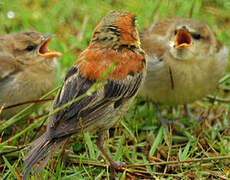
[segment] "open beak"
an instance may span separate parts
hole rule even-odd
[[[38,49],[38,53],[39,55],[47,58],[51,58],[58,57],[62,55],[62,53],[55,51],[53,51],[49,50],[48,45],[48,44],[52,38],[52,37],[56,36],[52,34],[43,36],[44,38],[44,39],[40,45]]]
[[[190,33],[183,29],[179,29],[177,32],[177,33],[174,40],[175,44],[174,47],[177,49],[181,50],[186,48],[192,45],[193,41],[192,40],[192,35],[191,37]]]

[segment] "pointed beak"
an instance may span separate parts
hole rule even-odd
[[[48,48],[48,44],[50,41],[55,35],[53,34],[48,34],[50,35],[45,35],[43,36],[43,40],[40,45],[38,49],[38,55],[42,56],[46,58],[51,58],[58,57],[62,55],[62,53],[56,51],[52,51]]]
[[[190,34],[190,33],[183,29],[179,29],[177,32],[177,33],[174,40],[174,45],[175,43],[174,47],[177,49],[181,50],[186,48],[192,45],[193,42],[192,37]]]

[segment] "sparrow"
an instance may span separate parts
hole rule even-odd
[[[55,69],[56,65],[55,58],[61,56],[61,52],[53,51],[49,50],[48,45],[51,39],[55,35],[44,35],[39,32],[28,30],[20,32],[10,34],[0,35],[0,107],[4,106],[5,107],[30,100],[38,99],[39,98],[54,88],[56,83],[56,76]],[[26,105],[22,105],[16,107],[3,110],[1,114],[0,113],[0,118],[8,119],[22,110],[26,107]]]
[[[200,21],[192,19],[174,18],[169,18],[160,20],[154,24],[148,29],[140,33],[141,47],[146,52],[147,72],[145,80],[139,92],[140,96],[152,101],[156,104],[179,105],[185,105],[193,102],[213,92],[218,85],[218,81],[224,74],[228,60],[228,48],[220,44],[208,26]],[[158,108],[157,109],[157,116],[168,129],[166,120],[160,116]],[[186,113],[189,113],[187,106],[185,106]]]
[[[139,36],[135,24],[135,16],[129,12],[119,11],[112,11],[106,15],[102,21],[97,25],[94,31],[89,45],[79,56],[74,64],[70,69],[65,78],[64,82],[53,103],[53,111],[61,107],[72,100],[85,94],[103,75],[110,66],[115,64],[115,67],[102,80],[105,84],[90,95],[84,97],[76,102],[52,115],[49,120],[46,132],[31,145],[32,149],[26,154],[24,163],[25,167],[23,173],[23,179],[25,180],[27,175],[34,164],[43,157],[50,157],[48,152],[53,152],[71,136],[74,134],[85,132],[96,133],[98,137],[96,143],[99,149],[111,164],[111,167],[115,168],[125,165],[121,162],[115,162],[107,153],[103,147],[104,140],[107,130],[118,122],[123,114],[128,110],[129,106],[137,92],[145,75],[145,56],[143,51],[140,46]],[[42,166],[47,163],[42,161]],[[45,162],[49,159],[45,158]]]

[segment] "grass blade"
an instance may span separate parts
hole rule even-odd
[[[155,154],[156,149],[161,142],[162,142],[163,138],[162,134],[163,136],[163,128],[164,128],[162,125],[158,132],[157,137],[156,137],[152,146],[149,152],[149,157],[153,156],[154,152]]]

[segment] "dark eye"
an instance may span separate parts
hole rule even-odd
[[[192,33],[191,32],[192,37],[197,40],[199,40],[201,38],[200,34]]]
[[[134,16],[132,22],[133,25],[135,26],[137,19],[135,15]]]
[[[30,51],[34,50],[36,47],[37,46],[28,45],[30,46],[27,46],[25,50]]]
[[[179,30],[175,30],[174,33],[174,35],[176,35],[178,31]]]

